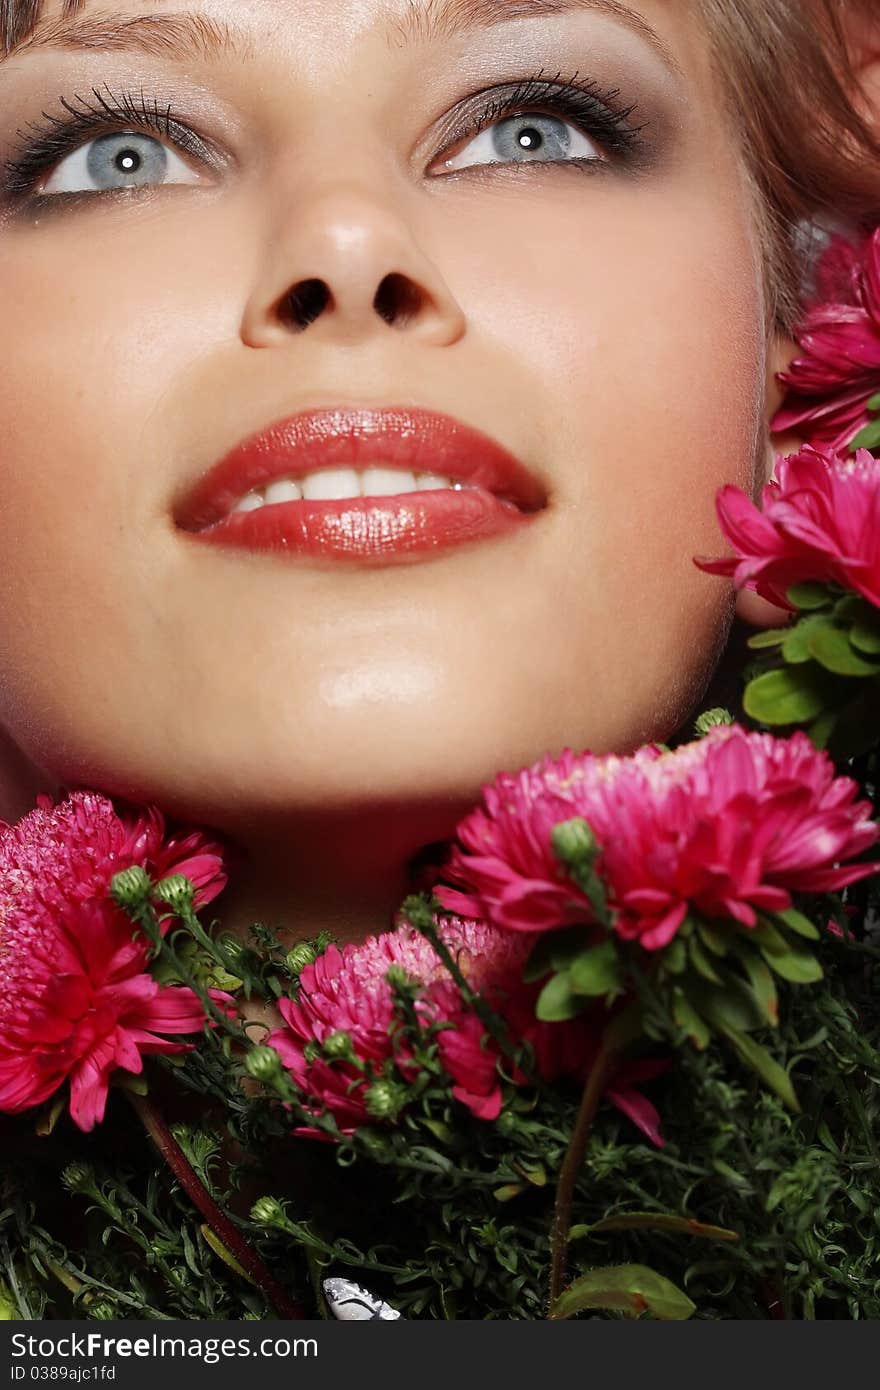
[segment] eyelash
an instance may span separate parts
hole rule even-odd
[[[94,103],[77,94],[72,103],[63,97],[59,103],[67,114],[60,117],[43,111],[44,125],[32,124],[16,133],[23,147],[19,155],[3,162],[5,193],[11,199],[23,200],[33,193],[34,186],[64,158],[90,139],[111,132],[115,128],[135,129],[159,135],[196,159],[216,167],[219,160],[212,147],[193,130],[175,119],[171,106],[160,107],[158,99],[149,100],[143,91],[116,96],[106,87],[106,98],[98,88],[91,88]],[[59,194],[52,197],[78,196]]]
[[[475,138],[490,125],[504,117],[537,113],[540,107],[544,112],[571,122],[584,134],[596,140],[610,155],[613,161],[623,164],[634,162],[643,151],[645,143],[642,134],[646,127],[633,125],[630,120],[637,108],[635,102],[625,107],[617,107],[620,89],[603,90],[593,79],[579,78],[578,72],[566,80],[559,71],[553,78],[545,78],[543,69],[538,74],[517,84],[497,95],[474,116],[470,116],[445,139],[454,144]],[[577,167],[597,161],[571,160],[563,163]]]
[[[43,111],[44,125],[33,124],[17,132],[23,151],[3,164],[6,197],[23,202],[33,193],[35,185],[69,154],[91,139],[121,126],[154,133],[174,143],[182,151],[216,168],[219,159],[209,143],[174,117],[171,106],[161,107],[155,97],[151,102],[143,92],[102,95],[99,89],[91,88],[93,101],[77,95],[72,102],[60,98],[65,115],[59,116]],[[603,92],[595,81],[574,76],[566,80],[558,73],[550,80],[542,72],[516,85],[461,122],[446,138],[451,145],[475,137],[504,116],[533,114],[537,108],[571,122],[610,153],[612,160],[624,164],[635,161],[642,148],[641,127],[629,123],[636,106],[616,108],[619,89]],[[593,161],[572,160],[566,162],[580,167]],[[88,192],[81,196],[94,198],[97,194]],[[78,197],[77,193],[52,197]]]

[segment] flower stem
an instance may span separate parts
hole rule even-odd
[[[573,1133],[558,1178],[551,1242],[551,1268],[549,1298],[551,1318],[553,1308],[561,1293],[565,1279],[572,1206],[577,1179],[583,1164],[591,1129],[613,1064],[614,1054],[604,1047],[597,1056],[588,1076]]]
[[[190,1164],[162,1116],[150,1099],[127,1090],[126,1095],[158,1150],[179,1183],[216,1235],[270,1302],[280,1318],[291,1320],[306,1319],[308,1315],[302,1307],[291,1300],[274,1278],[258,1254],[216,1202]]]

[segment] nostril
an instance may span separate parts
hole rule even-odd
[[[326,307],[331,298],[329,289],[321,279],[309,279],[301,282],[285,296],[280,305],[280,314],[285,324],[301,330],[307,327],[319,317]]]
[[[386,323],[399,327],[405,327],[416,316],[421,306],[421,293],[408,277],[395,273],[387,275],[382,281],[374,299],[374,309]]]

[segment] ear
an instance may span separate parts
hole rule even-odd
[[[765,446],[757,480],[756,497],[773,475],[777,456],[798,452],[804,441],[795,434],[782,435],[772,432],[771,423],[783,401],[784,389],[777,380],[777,374],[787,369],[798,350],[796,342],[782,335],[776,335],[769,351],[765,397],[766,401]],[[766,628],[784,626],[790,619],[789,611],[770,603],[751,591],[741,590],[736,595],[736,616],[751,627]]]
[[[857,79],[856,104],[861,114],[880,136],[880,18],[875,14],[867,14],[867,4],[856,6],[850,4],[840,18],[848,49],[851,63]]]

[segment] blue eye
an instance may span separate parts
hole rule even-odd
[[[130,131],[109,133],[89,140],[59,162],[38,191],[42,194],[107,191],[112,189],[152,187],[170,183],[199,183],[199,177],[170,145],[149,134]]]
[[[571,160],[605,162],[605,157],[597,145],[572,123],[548,114],[528,113],[505,118],[486,128],[457,155],[443,163],[442,167],[449,171],[456,171],[482,164],[513,163],[556,163]]]

